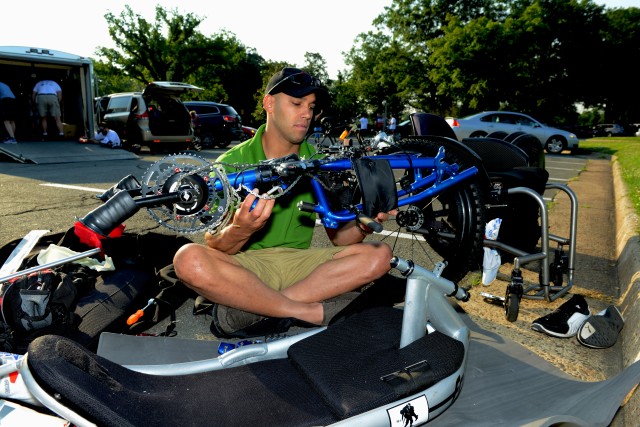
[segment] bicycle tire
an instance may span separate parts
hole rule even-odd
[[[425,225],[415,232],[423,237],[429,246],[448,263],[441,276],[455,282],[459,281],[469,272],[480,268],[482,262],[485,222],[485,204],[489,189],[488,177],[478,156],[457,141],[446,137],[430,136],[404,138],[393,146],[385,149],[381,154],[412,153],[432,157],[436,155],[440,147],[445,147],[445,161],[450,164],[455,163],[459,165],[461,170],[474,166],[478,167],[478,174],[457,185],[447,189],[432,199],[423,201],[415,205],[423,213]],[[405,170],[403,176],[411,175],[413,170]]]

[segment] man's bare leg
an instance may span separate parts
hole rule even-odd
[[[174,258],[174,264],[178,277],[199,294],[212,301],[242,310],[270,317],[293,317],[314,324],[322,323],[324,315],[322,301],[355,289],[376,279],[388,271],[390,267],[391,249],[385,244],[374,243],[353,245],[334,255],[334,259],[319,266],[306,278],[281,292],[276,291],[265,284],[254,274],[242,267],[229,255],[201,245],[188,245],[180,249]]]

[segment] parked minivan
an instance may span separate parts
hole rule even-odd
[[[141,146],[147,146],[153,151],[164,149],[178,151],[188,149],[194,136],[188,111],[179,96],[190,91],[201,91],[201,88],[186,83],[158,81],[149,83],[143,92],[135,92],[119,93],[108,95],[109,101],[103,117],[109,128],[115,130],[123,141],[123,147],[133,151],[138,151]]]

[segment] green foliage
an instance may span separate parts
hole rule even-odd
[[[119,15],[105,14],[116,47],[97,49],[96,73],[101,94],[142,88],[150,80],[185,81],[204,88],[204,92],[195,95],[200,99],[231,103],[242,115],[245,123],[256,125],[263,121],[262,91],[269,77],[282,66],[299,66],[327,83],[333,102],[323,114],[335,117],[337,122],[351,121],[364,112],[371,116],[385,111],[402,116],[415,111],[425,111],[445,116],[461,116],[482,110],[507,109],[528,113],[546,123],[593,125],[602,121],[627,123],[640,122],[640,111],[636,105],[640,95],[635,63],[640,46],[640,8],[607,9],[589,0],[394,0],[374,21],[372,30],[357,36],[351,49],[343,55],[349,69],[341,71],[335,81],[328,78],[325,61],[319,53],[307,52],[303,66],[267,61],[227,31],[205,36],[197,30],[205,18],[189,13],[183,14],[157,6],[155,20],[150,23],[127,6]],[[575,106],[577,102],[591,109],[579,116]]]
[[[637,213],[640,215],[640,137],[607,137],[603,138],[593,138],[580,142],[580,148],[584,150],[599,152],[609,155],[615,155],[619,163],[622,177],[628,191],[632,203]],[[640,233],[640,229],[636,230]]]

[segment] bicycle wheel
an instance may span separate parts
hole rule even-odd
[[[393,146],[384,150],[382,154],[406,153],[434,157],[442,145],[445,149],[445,161],[450,164],[455,163],[463,170],[473,166],[478,167],[479,173],[455,186],[449,188],[431,199],[400,208],[396,219],[398,230],[403,229],[412,234],[421,236],[431,249],[437,253],[447,264],[442,275],[450,280],[457,282],[470,271],[478,269],[482,262],[485,216],[485,202],[489,188],[488,178],[480,160],[475,154],[457,141],[444,137],[426,136],[405,138]],[[414,170],[408,169],[401,172],[397,170],[396,179],[398,188],[402,187],[406,181],[413,182]],[[422,171],[424,176],[429,171]]]

